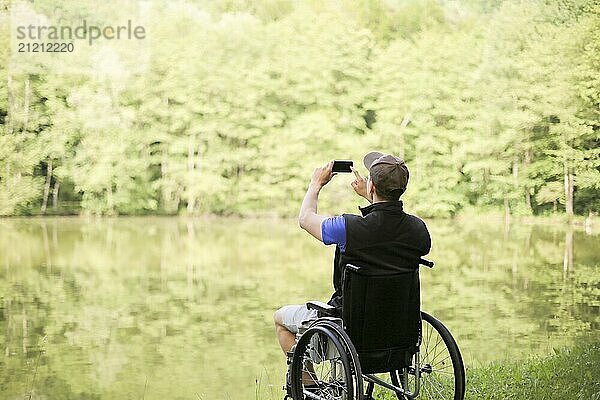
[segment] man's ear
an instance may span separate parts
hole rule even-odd
[[[369,194],[373,194],[375,190],[375,187],[372,181],[369,179],[367,182],[367,193]]]

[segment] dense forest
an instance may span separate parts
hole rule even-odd
[[[323,1],[265,0],[116,2],[39,0],[30,3],[0,2],[0,216],[60,213],[123,214],[180,214],[295,215],[313,168],[335,158],[361,160],[364,152],[375,149],[403,156],[412,174],[406,197],[411,210],[428,217],[447,217],[462,213],[496,210],[518,215],[558,213],[581,214],[600,211],[600,3],[592,0],[463,0],[457,1],[407,0]],[[78,25],[82,19],[98,25],[122,24],[128,20],[145,25],[147,38],[139,42],[99,40],[91,45],[78,40],[73,54],[23,54],[15,51],[16,29],[24,12],[55,25]],[[337,177],[323,203],[356,206],[343,177]]]

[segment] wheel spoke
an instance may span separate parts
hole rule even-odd
[[[430,377],[428,377],[427,380],[427,382],[431,382],[433,384],[429,386],[434,389],[436,393],[440,394],[440,399],[446,399],[446,398],[443,394],[443,386],[438,382]]]
[[[292,364],[292,387],[295,395],[305,399],[328,400],[354,400],[354,394],[358,392],[350,360],[348,350],[340,339],[332,333],[322,327],[308,332],[300,339],[296,347],[297,355]]]
[[[454,372],[446,371],[438,369],[435,370],[431,373],[434,374],[439,374],[437,373],[447,374],[453,376],[454,376]]]
[[[464,370],[461,363],[460,353],[451,335],[442,323],[427,314],[423,314],[422,323],[422,337],[424,341],[421,346],[420,363],[421,394],[419,398],[423,400],[441,400],[458,398],[463,399],[464,393]],[[410,374],[410,384],[415,383],[416,376]]]
[[[427,331],[427,335],[426,348],[425,355],[428,355],[429,353],[429,343],[431,336],[432,330],[427,324],[428,328]]]
[[[435,382],[437,386],[441,389],[444,394],[448,393],[449,391],[453,391],[453,381],[451,385],[447,380],[442,381],[438,380],[438,378],[434,376],[430,377],[434,383]],[[452,386],[452,388],[450,387],[448,386]]]
[[[439,335],[438,334],[436,343],[435,345],[431,352],[432,353],[434,354],[434,357],[432,358],[431,359],[432,362],[434,362],[436,357],[437,357],[438,353],[436,353],[436,350],[440,342],[444,343]]]
[[[448,355],[441,360],[434,364],[430,364],[432,368],[433,368],[438,365],[445,361],[446,360],[451,358],[451,356],[448,352]]]

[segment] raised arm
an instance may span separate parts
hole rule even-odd
[[[320,215],[317,212],[318,196],[322,187],[326,185],[332,178],[336,174],[332,173],[333,162],[330,162],[322,167],[315,169],[312,176],[311,181],[302,203],[298,219],[300,227],[305,230],[320,241],[323,241],[321,229],[321,225],[326,216]]]

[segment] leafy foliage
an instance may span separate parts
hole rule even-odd
[[[81,48],[76,59],[59,55],[46,62],[9,54],[8,45],[0,49],[0,215],[79,212],[98,214],[295,214],[311,169],[333,158],[359,159],[372,148],[404,156],[411,171],[411,182],[405,198],[423,216],[452,216],[466,209],[503,208],[507,213],[542,214],[563,204],[567,214],[597,211],[600,205],[600,10],[594,1],[573,0],[436,2],[430,1],[293,2],[288,0],[233,1],[157,3],[146,9],[148,38],[141,52],[126,51],[117,41]],[[55,23],[74,22],[91,15],[100,24],[142,14],[141,6],[131,2],[119,8],[105,4],[56,0],[37,2],[30,9]],[[333,197],[347,189],[333,184],[332,197],[323,200],[354,208],[355,203]],[[8,44],[14,31],[0,29],[0,42]],[[6,10],[0,18],[10,20]]]

